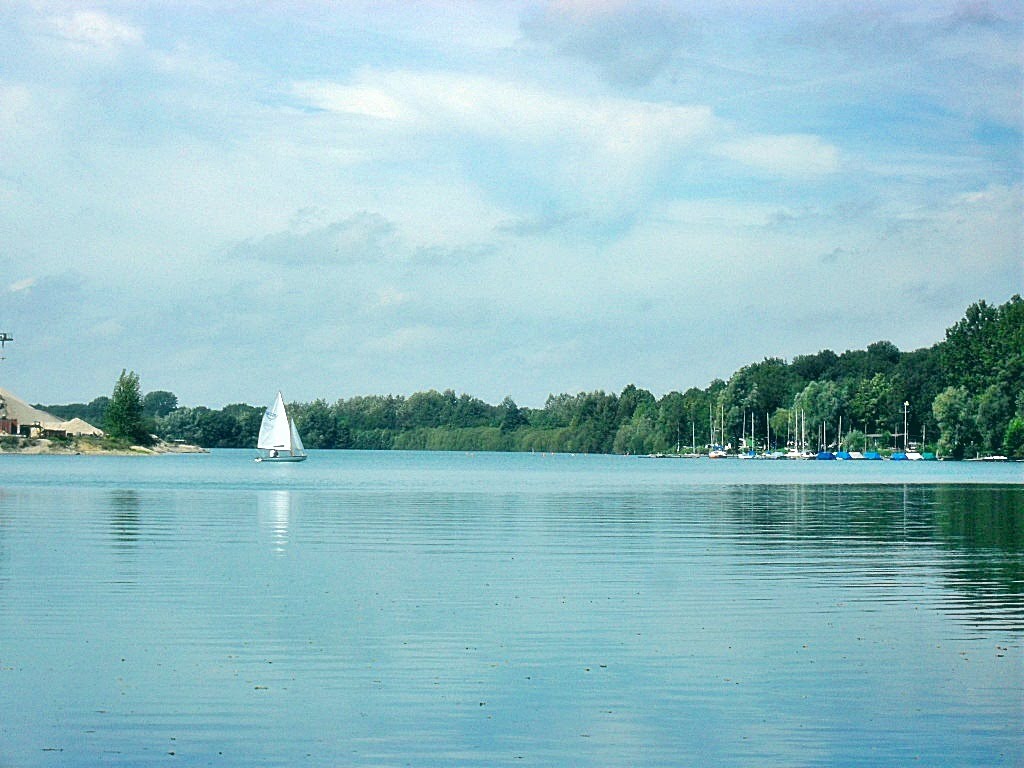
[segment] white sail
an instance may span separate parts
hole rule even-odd
[[[289,418],[290,429],[291,449],[294,454],[304,454],[304,446],[293,420]]]
[[[294,422],[287,413],[282,394],[279,390],[275,402],[265,411],[257,442],[257,448],[267,451],[267,455],[257,457],[255,461],[288,462],[300,462],[306,459],[307,455]]]
[[[291,450],[291,431],[282,395],[279,391],[273,405],[268,408],[264,415],[258,438],[257,447],[261,449]]]

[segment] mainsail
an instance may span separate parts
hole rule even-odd
[[[256,461],[288,461],[297,462],[305,460],[306,455],[302,441],[294,422],[287,414],[282,394],[279,390],[275,401],[265,413],[261,425],[256,447],[268,452],[267,456],[258,457]]]
[[[273,405],[268,408],[263,417],[257,443],[258,449],[292,450],[292,436],[293,432],[290,426],[281,392],[279,391]],[[301,447],[301,440],[298,445]]]

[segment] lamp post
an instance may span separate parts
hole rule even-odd
[[[909,447],[908,440],[908,415],[909,401],[905,401],[904,404],[904,451],[907,452]]]

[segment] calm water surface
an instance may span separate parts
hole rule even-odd
[[[1019,766],[1024,764],[1024,491],[1021,465],[694,461],[592,456],[317,452],[303,465],[256,465],[245,450],[206,455],[138,458],[0,456],[0,766],[321,766]]]

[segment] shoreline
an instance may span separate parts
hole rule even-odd
[[[123,448],[109,448],[89,439],[78,438],[69,443],[58,442],[45,438],[21,438],[16,447],[5,441],[0,443],[0,456],[9,455],[61,455],[65,456],[82,455],[141,456],[177,454],[209,454],[209,450],[196,445],[173,443],[158,440],[151,446],[134,445]]]

